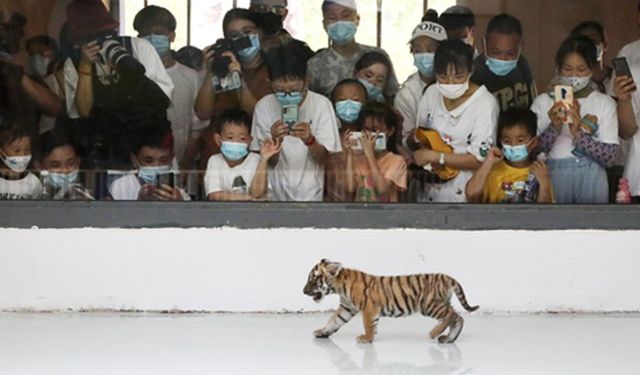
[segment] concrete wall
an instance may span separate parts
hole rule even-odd
[[[125,229],[86,229],[18,230],[0,229],[0,311],[30,310],[41,311],[89,310],[266,311],[308,311],[334,309],[338,300],[334,296],[317,305],[301,293],[311,266],[323,258],[342,261],[344,265],[382,275],[441,272],[454,276],[462,283],[470,303],[480,305],[483,313],[500,312],[588,311],[600,312],[640,311],[640,301],[637,297],[638,274],[640,231],[620,232],[576,231],[540,232],[508,231],[465,232],[418,230],[301,230],[167,229],[147,230]]]

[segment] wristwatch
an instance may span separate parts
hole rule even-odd
[[[445,154],[443,153],[441,153],[439,159],[438,163],[439,163],[440,166],[445,166]]]

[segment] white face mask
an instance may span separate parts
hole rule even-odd
[[[437,85],[438,88],[443,97],[453,100],[457,99],[461,97],[468,91],[469,87],[469,79],[465,83],[461,84],[442,84],[438,82]]]
[[[562,83],[568,86],[574,87],[573,88],[574,92],[576,92],[580,91],[585,88],[589,85],[592,77],[590,74],[589,76],[583,77],[571,76],[573,77],[562,77]]]
[[[14,172],[19,173],[23,173],[27,169],[32,157],[31,155],[26,156],[12,157],[6,157],[3,152],[1,157],[4,164]]]

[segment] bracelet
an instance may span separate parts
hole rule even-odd
[[[316,140],[315,136],[311,135],[311,137],[308,141],[304,141],[304,144],[307,146],[311,146],[315,144],[316,142]]]
[[[88,72],[85,70],[80,69],[79,72],[80,75],[90,75],[88,76],[92,75],[92,70],[89,70]]]

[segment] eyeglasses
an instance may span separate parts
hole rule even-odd
[[[270,13],[268,12],[274,13],[278,15],[284,15],[284,13],[286,13],[287,8],[283,5],[275,5],[260,4],[256,5],[251,5],[250,10],[256,13]]]

